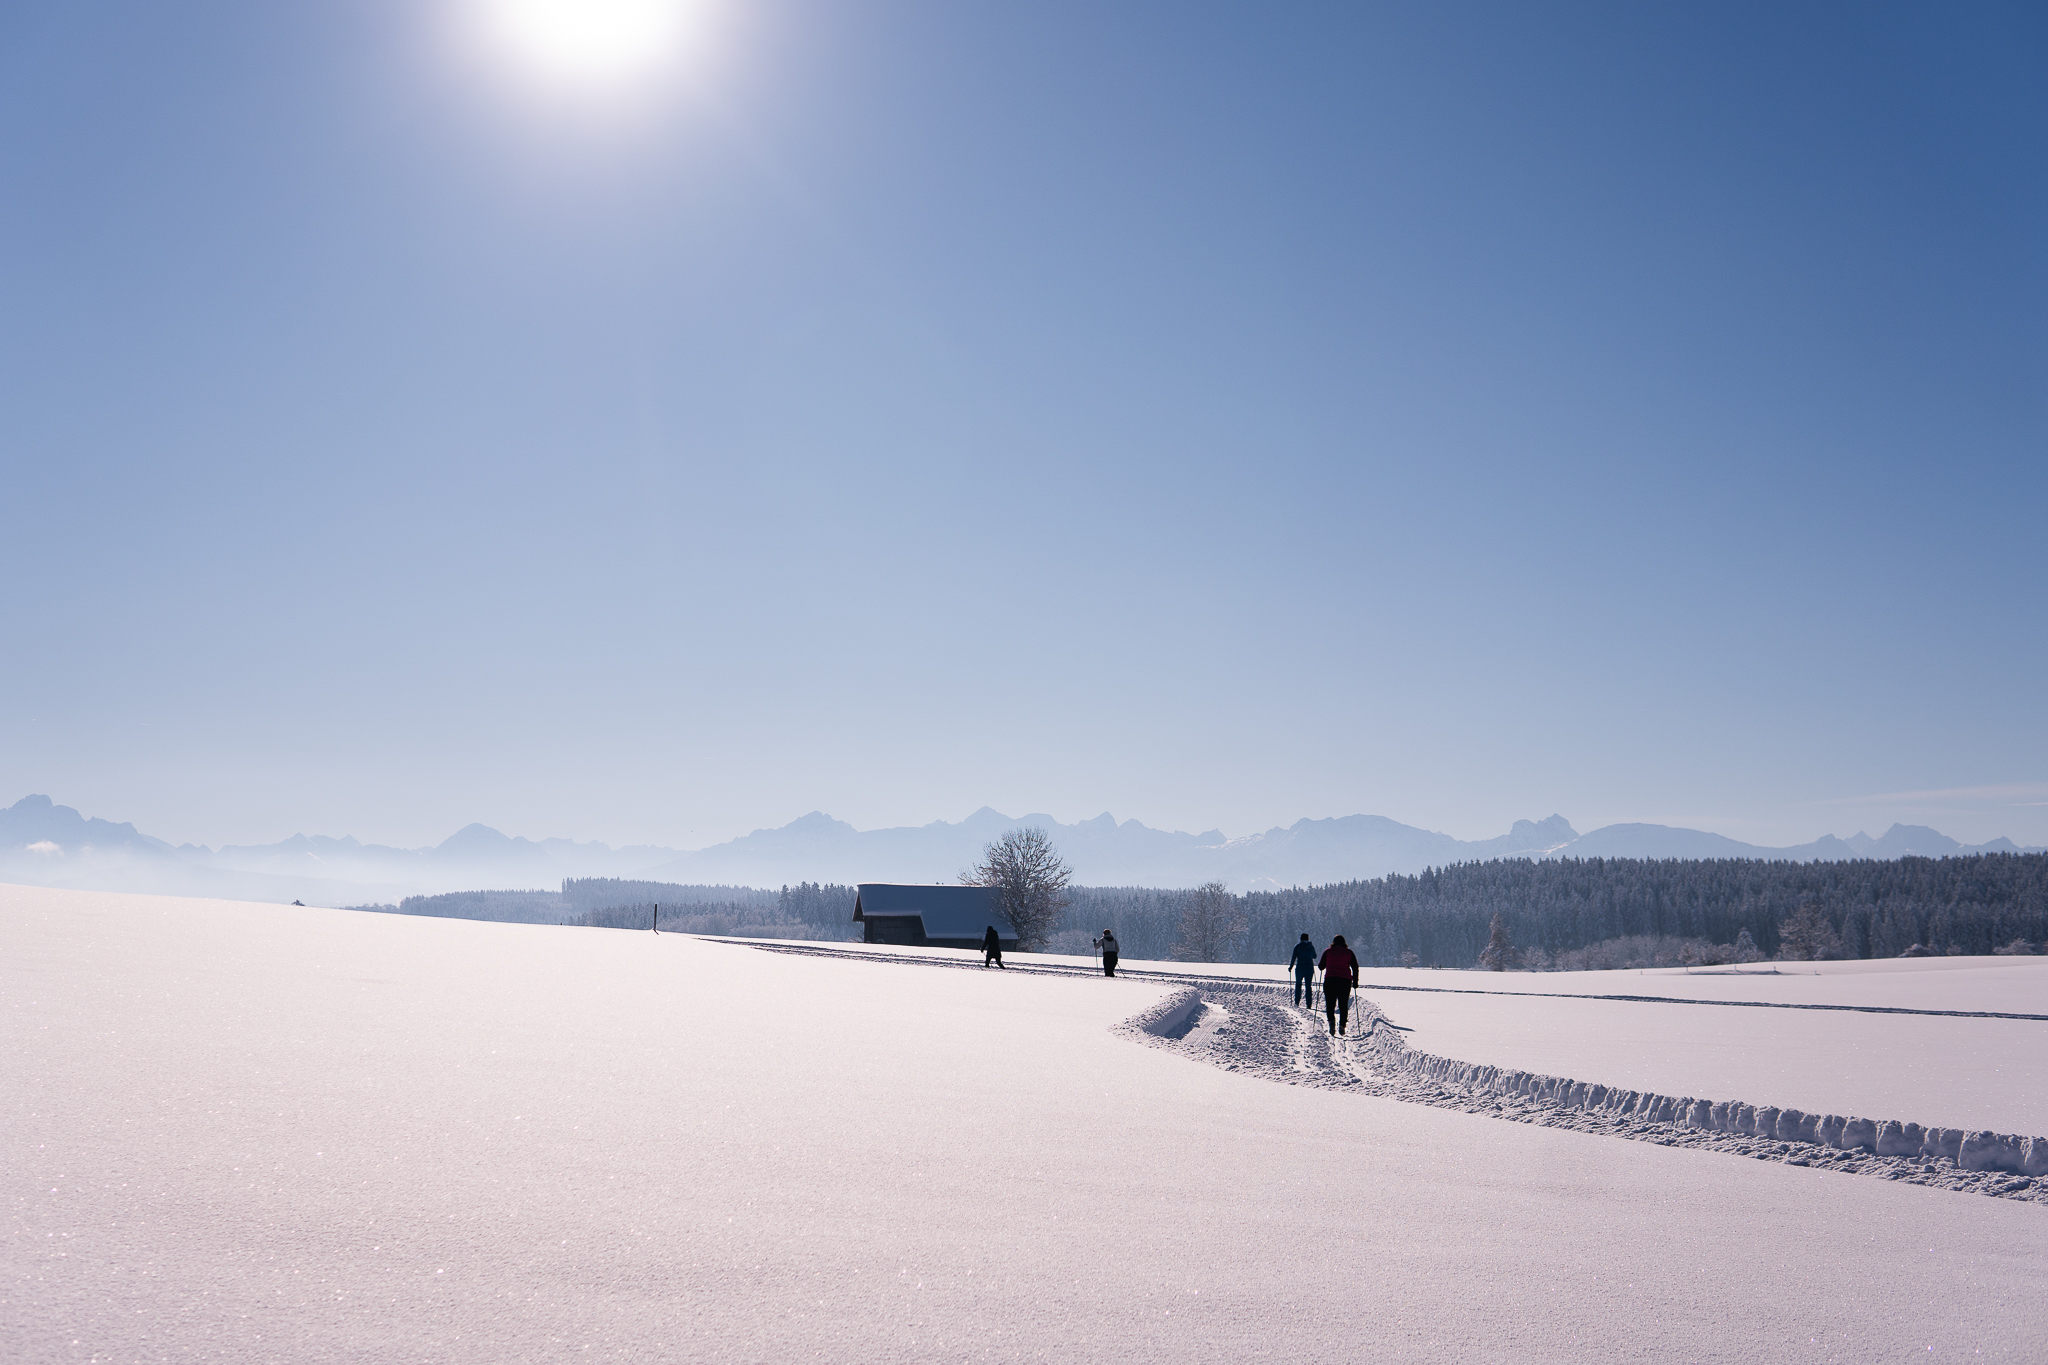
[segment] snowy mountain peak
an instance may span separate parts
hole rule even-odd
[[[470,853],[501,850],[509,846],[530,842],[508,836],[493,828],[479,823],[472,823],[457,831],[437,846],[437,851],[444,853]]]
[[[1528,840],[1533,845],[1543,843],[1550,847],[1560,846],[1578,838],[1578,833],[1566,818],[1559,814],[1554,814],[1541,821],[1516,820],[1511,827],[1510,837],[1519,840]]]
[[[813,810],[781,828],[787,830],[818,831],[852,831],[852,827],[836,819],[821,811]],[[754,831],[760,833],[766,831]]]

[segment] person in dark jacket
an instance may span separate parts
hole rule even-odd
[[[992,964],[1000,968],[1004,967],[1000,937],[995,926],[987,926],[982,946],[985,955],[984,968]]]
[[[1119,946],[1112,932],[1105,927],[1100,938],[1092,941],[1094,947],[1100,951],[1106,977],[1114,977],[1119,954]]]
[[[1359,966],[1357,957],[1347,946],[1342,934],[1334,937],[1331,945],[1322,955],[1320,964],[1324,972],[1324,998],[1327,1018],[1331,1035],[1342,1035],[1347,1027],[1350,996],[1358,980]]]
[[[1297,1006],[1312,1006],[1313,979],[1317,956],[1308,933],[1303,933],[1298,944],[1294,948],[1291,959],[1294,975],[1293,1003]]]

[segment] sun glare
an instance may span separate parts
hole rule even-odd
[[[674,61],[690,37],[702,0],[482,0],[480,16],[501,46],[544,77],[577,84],[612,84],[647,74]]]

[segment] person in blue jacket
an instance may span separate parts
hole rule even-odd
[[[1304,932],[1293,951],[1291,961],[1294,974],[1293,1002],[1296,1006],[1313,1005],[1313,978],[1316,967],[1317,955],[1308,933]]]

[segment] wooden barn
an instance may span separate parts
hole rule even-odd
[[[995,911],[990,890],[982,887],[935,885],[863,884],[858,885],[853,920],[863,925],[865,943],[980,949],[987,927],[994,926],[1005,951],[1015,950],[1018,941],[1014,929]]]

